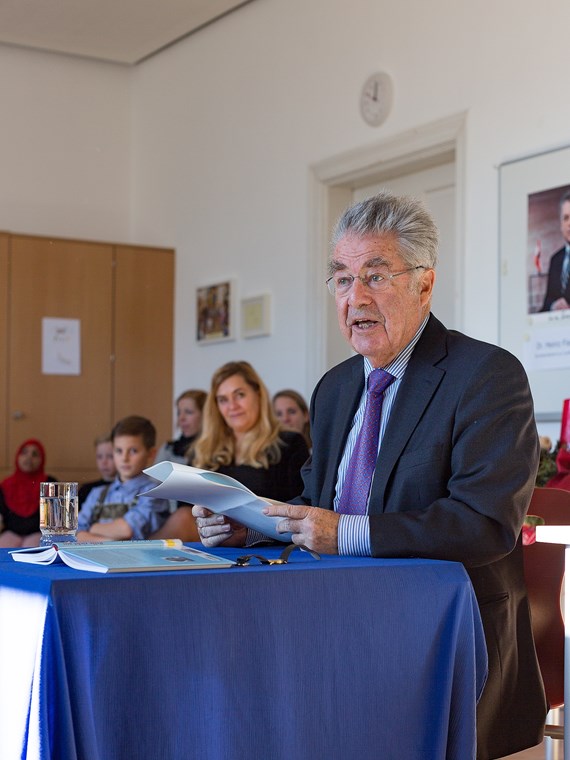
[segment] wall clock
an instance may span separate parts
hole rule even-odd
[[[366,123],[372,126],[379,126],[385,121],[391,109],[393,100],[393,90],[392,81],[389,75],[384,72],[377,72],[368,77],[362,88],[360,99],[360,110],[362,117]]]

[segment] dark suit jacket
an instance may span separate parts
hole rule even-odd
[[[551,256],[548,274],[547,290],[541,312],[549,311],[554,301],[562,297],[564,297],[569,304],[570,302],[570,278],[565,290],[562,289],[561,280],[562,269],[565,253],[565,247],[563,247]]]
[[[540,743],[547,706],[534,647],[523,573],[520,531],[534,485],[539,451],[531,397],[525,372],[517,359],[504,350],[448,330],[432,315],[413,353],[395,400],[377,463],[369,506],[372,555],[380,557],[422,557],[458,561],[466,566],[477,595],[486,636],[489,659],[489,678],[478,707],[478,759],[497,758]],[[316,387],[311,402],[312,457],[303,468],[304,490],[298,502],[332,509],[337,471],[351,423],[364,387],[363,357],[355,356],[327,372]]]

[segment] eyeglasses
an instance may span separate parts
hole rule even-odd
[[[387,282],[403,274],[420,269],[426,269],[424,265],[419,265],[388,275],[386,275],[375,272],[367,275],[357,275],[356,277],[343,271],[339,271],[326,280],[326,284],[331,294],[343,296],[348,294],[356,278],[359,280],[373,292],[377,292],[382,290]]]

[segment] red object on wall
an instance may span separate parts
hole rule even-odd
[[[570,399],[566,399],[563,403],[562,417],[560,437],[560,443],[570,443]]]

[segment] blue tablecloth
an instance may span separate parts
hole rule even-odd
[[[486,651],[477,605],[466,571],[460,564],[438,561],[324,557],[319,561],[295,551],[289,565],[191,571],[102,575],[77,571],[60,564],[44,567],[15,563],[6,550],[0,550],[0,757],[63,760],[275,760],[467,760],[475,756],[475,705],[486,676]],[[216,550],[234,560],[243,550]],[[278,556],[273,548],[262,550],[266,556]]]

